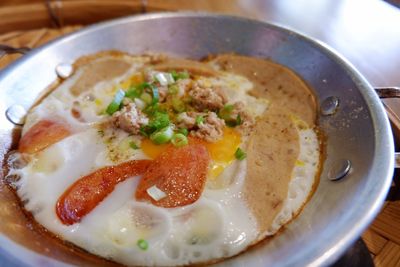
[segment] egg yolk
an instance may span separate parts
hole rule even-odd
[[[133,74],[132,76],[125,80],[120,83],[120,87],[118,88],[121,88],[125,90],[129,89],[131,85],[137,85],[143,82],[144,80],[143,74],[140,72]]]
[[[153,143],[150,139],[146,138],[144,139],[143,139],[140,146],[145,155],[147,155],[149,158],[154,159],[157,157],[170,146],[172,145],[170,144],[164,144],[158,145]]]
[[[227,166],[230,165],[235,158],[234,154],[241,142],[241,137],[239,133],[232,128],[225,127],[224,130],[222,139],[214,143],[204,142],[205,145],[210,154],[212,161],[209,170],[208,176],[210,179],[214,179],[218,177]],[[168,144],[156,145],[150,140],[146,138],[141,143],[141,149],[149,158],[154,159],[164,151],[168,147],[172,144]]]
[[[232,128],[225,127],[224,131],[223,138],[217,142],[211,143],[207,143],[206,146],[210,154],[213,161],[210,167],[209,178],[214,179],[219,176],[226,167],[231,164],[235,157],[234,155],[241,142],[241,138],[239,133]]]

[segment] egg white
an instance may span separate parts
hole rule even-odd
[[[319,168],[320,152],[320,147],[317,133],[312,128],[300,129],[298,128],[300,143],[300,152],[294,168],[292,172],[291,178],[288,189],[288,194],[284,202],[281,210],[275,218],[271,227],[265,234],[269,236],[274,234],[284,225],[297,215],[308,199],[312,192],[318,172]]]

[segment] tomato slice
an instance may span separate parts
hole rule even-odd
[[[31,154],[40,151],[53,144],[63,139],[71,134],[71,131],[67,128],[68,126],[63,123],[50,120],[41,120],[32,126],[22,137],[20,141],[18,150],[22,153],[27,153]]]
[[[137,188],[135,196],[137,200],[148,201],[157,206],[168,208],[183,206],[193,203],[199,199],[204,188],[210,160],[210,156],[204,144],[192,140],[188,145],[181,147],[169,147],[158,156],[150,165],[144,174]],[[165,197],[157,201],[150,196],[146,190],[153,186],[155,186],[166,194]]]
[[[71,225],[79,221],[92,210],[109,194],[113,191],[116,185],[130,177],[143,174],[148,167],[151,161],[149,160],[132,160],[115,166],[110,166],[99,169],[79,179],[68,188],[58,200],[56,204],[56,214],[63,224],[67,225]]]

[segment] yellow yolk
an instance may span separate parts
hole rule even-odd
[[[301,130],[308,129],[309,127],[306,122],[305,122],[296,116],[292,114],[291,113],[290,117],[292,121],[296,126],[297,128]]]
[[[96,106],[100,106],[104,103],[103,102],[101,99],[97,98],[96,97],[95,102]]]
[[[142,140],[140,147],[144,153],[144,154],[148,156],[149,158],[154,159],[162,153],[168,147],[172,145],[168,144],[155,145],[150,139],[146,138]]]
[[[205,145],[210,154],[212,161],[210,165],[209,174],[209,179],[214,179],[219,176],[222,172],[235,158],[234,154],[241,142],[241,138],[239,133],[233,129],[226,127],[224,130],[223,138],[217,142],[211,143],[205,143]],[[146,138],[141,143],[141,148],[144,153],[149,157],[153,159],[162,153],[170,144],[156,145],[150,140]]]
[[[209,176],[212,179],[218,177],[222,172],[235,158],[234,154],[241,142],[241,138],[239,133],[233,129],[226,127],[224,130],[224,134],[222,139],[216,142],[212,143],[207,143],[206,146],[209,152],[212,159],[212,162],[210,167]]]
[[[137,85],[143,82],[144,81],[143,74],[139,72],[132,75],[132,76],[125,80],[120,83],[120,88],[124,89],[125,90],[129,89],[131,85]]]

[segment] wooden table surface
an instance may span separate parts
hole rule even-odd
[[[168,10],[197,10],[236,15],[277,23],[303,33],[327,44],[337,51],[353,64],[369,81],[374,86],[400,86],[400,9],[385,2],[376,0],[255,0],[251,1],[241,0],[198,0],[194,1],[180,0],[148,0],[143,2],[145,12]],[[368,230],[364,233],[363,237],[377,266],[400,266],[400,192],[392,192],[392,200],[385,203],[385,207]],[[42,29],[25,33],[17,32],[0,35],[0,42],[16,46],[37,46],[61,34],[75,29],[73,26],[59,30],[52,30]],[[393,112],[393,119],[400,129],[400,100],[387,100],[386,103]],[[16,58],[16,56],[8,56],[0,60],[0,69]],[[400,180],[399,174],[395,179]]]

